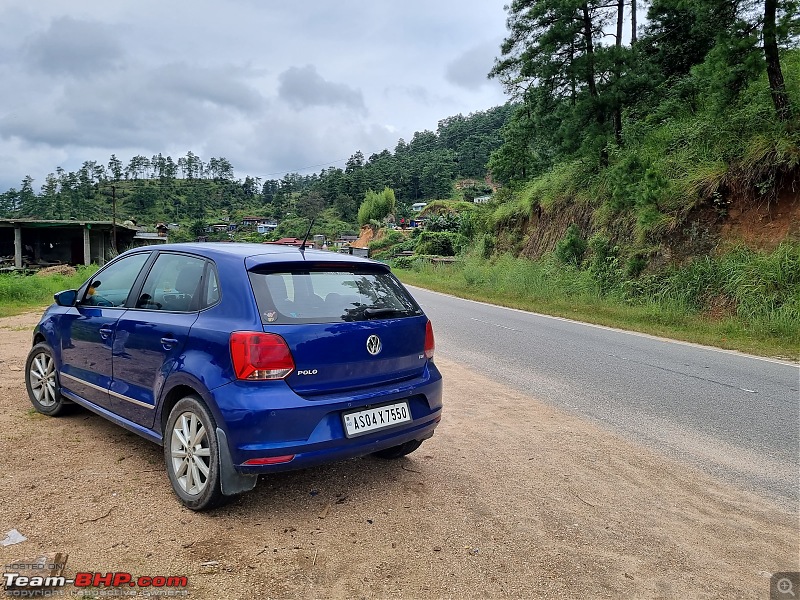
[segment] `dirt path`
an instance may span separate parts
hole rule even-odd
[[[14,527],[28,537],[28,542],[0,549],[1,563],[47,551],[68,552],[67,574],[83,571],[128,571],[136,575],[187,575],[191,598],[760,598],[768,598],[769,572],[798,570],[798,518],[759,498],[737,490],[475,374],[441,357],[436,359],[446,378],[446,413],[436,435],[407,459],[391,463],[368,458],[261,479],[255,490],[212,514],[196,514],[181,507],[171,494],[159,448],[81,409],[57,420],[32,413],[24,388],[22,369],[36,315],[0,319],[0,536]]]

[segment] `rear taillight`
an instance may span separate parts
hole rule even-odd
[[[426,329],[424,349],[424,354],[427,359],[433,359],[434,355],[435,344],[433,331],[431,322],[429,320],[426,325]]]
[[[253,380],[271,380],[284,378],[293,371],[295,364],[289,348],[284,339],[276,334],[256,332],[240,332],[232,332],[230,339],[230,349],[234,371],[238,379]]]

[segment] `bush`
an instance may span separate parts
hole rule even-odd
[[[425,255],[454,256],[460,252],[465,244],[466,240],[460,234],[449,232],[441,232],[423,231],[419,236],[416,248],[416,254]]]
[[[571,224],[566,231],[564,237],[558,242],[554,253],[557,259],[564,264],[570,264],[577,267],[581,262],[587,248],[587,242],[581,235],[580,231],[576,224]]]
[[[360,225],[364,225],[374,221],[380,222],[390,214],[394,213],[396,209],[396,203],[395,194],[393,190],[387,187],[382,192],[377,193],[372,190],[367,191],[364,200],[358,210],[358,221]]]
[[[619,252],[619,246],[612,246],[609,239],[600,234],[596,234],[587,242],[591,252],[588,269],[589,273],[597,283],[601,293],[607,293],[618,287],[625,275],[620,267]]]
[[[411,269],[414,265],[416,257],[412,256],[400,256],[394,258],[391,262],[393,268],[402,269]]]
[[[458,214],[452,213],[445,213],[430,217],[425,224],[425,228],[427,231],[438,232],[443,231],[454,232],[460,229],[461,218]]]
[[[485,233],[479,238],[475,247],[476,248],[476,252],[481,258],[488,259],[492,254],[496,246],[496,239],[494,235],[489,233]]]
[[[417,243],[414,239],[409,238],[404,241],[394,246],[393,250],[397,253],[399,252],[414,251]]]
[[[377,251],[397,244],[405,241],[405,237],[404,234],[397,230],[387,229],[382,237],[375,239],[368,244],[371,251]]]

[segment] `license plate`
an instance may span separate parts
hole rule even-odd
[[[347,413],[343,414],[346,437],[350,438],[412,421],[407,401]]]

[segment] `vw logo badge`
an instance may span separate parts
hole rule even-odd
[[[381,352],[382,346],[380,338],[376,335],[370,335],[367,340],[366,345],[368,352],[372,355],[376,355]]]

